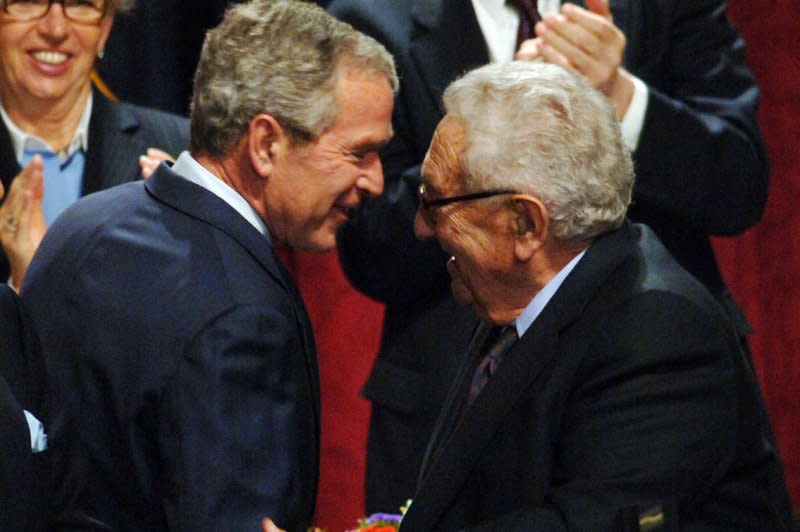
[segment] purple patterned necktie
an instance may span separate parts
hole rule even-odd
[[[489,347],[486,354],[477,367],[473,375],[468,394],[467,404],[471,404],[485,385],[490,377],[496,370],[498,366],[502,361],[505,354],[508,350],[518,338],[515,326],[511,325],[503,328],[497,336],[494,342]]]
[[[519,12],[520,18],[518,29],[516,48],[518,50],[522,42],[528,39],[535,37],[534,26],[541,18],[537,8],[537,0],[507,0],[508,4],[516,7]]]

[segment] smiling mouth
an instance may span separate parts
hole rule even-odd
[[[348,219],[350,219],[356,210],[355,206],[350,207],[344,206],[338,206],[338,205],[334,207],[334,210],[342,215]]]
[[[53,51],[37,51],[32,54],[35,59],[43,63],[54,65],[60,65],[64,63],[68,59],[68,55],[65,53]]]

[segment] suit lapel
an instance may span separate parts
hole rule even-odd
[[[312,328],[305,306],[294,281],[277,256],[273,248],[256,229],[225,202],[206,190],[184,179],[162,164],[145,183],[145,189],[159,200],[192,217],[210,224],[222,231],[241,245],[257,260],[272,278],[288,292],[295,304],[295,314],[305,347],[305,361],[314,401],[317,428],[320,420],[319,389],[319,376]]]
[[[89,145],[84,176],[82,195],[98,191],[115,185],[134,180],[140,175],[138,156],[145,153],[148,146],[134,142],[134,135],[141,127],[139,120],[122,105],[113,103],[99,92],[93,89],[93,97],[92,110],[89,127]]]
[[[426,82],[426,86],[436,107],[440,108],[440,96],[448,85],[458,76],[470,69],[490,62],[488,51],[470,1],[460,0],[416,0],[411,11],[413,25],[410,47],[410,54],[421,76]]]
[[[423,458],[419,477],[420,481],[426,476],[428,466],[436,461],[438,457],[457,424],[460,416],[468,386],[475,368],[478,359],[484,351],[484,347],[493,327],[485,322],[479,322],[464,356],[463,361],[460,365],[434,428]]]
[[[562,344],[561,332],[579,318],[597,291],[630,251],[630,246],[623,244],[631,238],[632,227],[626,222],[622,228],[598,239],[567,278],[539,316],[521,338],[509,351],[495,373],[472,405],[465,412],[462,420],[447,437],[442,427],[434,437],[439,439],[435,451],[429,453],[430,462],[423,465],[424,475],[419,484],[414,500],[421,504],[413,504],[404,518],[404,525],[413,530],[433,529],[462,489],[488,444],[502,427],[509,413],[518,400],[527,395],[537,379],[546,375],[550,366],[567,353],[573,353],[574,349],[566,349]],[[441,417],[447,418],[456,403],[452,390]]]

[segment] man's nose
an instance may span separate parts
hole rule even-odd
[[[433,238],[435,235],[435,231],[434,227],[426,216],[422,213],[423,206],[419,205],[414,220],[414,224],[413,224],[415,236],[421,240]]]
[[[361,191],[372,196],[377,196],[382,193],[384,184],[382,166],[380,159],[376,151],[367,155],[364,161],[361,174],[356,183],[357,188]]]

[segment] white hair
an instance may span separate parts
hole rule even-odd
[[[463,120],[469,145],[462,162],[466,190],[510,189],[535,196],[543,202],[550,217],[552,235],[563,240],[587,240],[619,226],[624,218],[631,199],[634,175],[630,152],[624,145],[613,107],[603,95],[591,87],[579,76],[561,67],[541,62],[519,62],[490,65],[471,71],[450,85],[443,95],[446,112]]]

